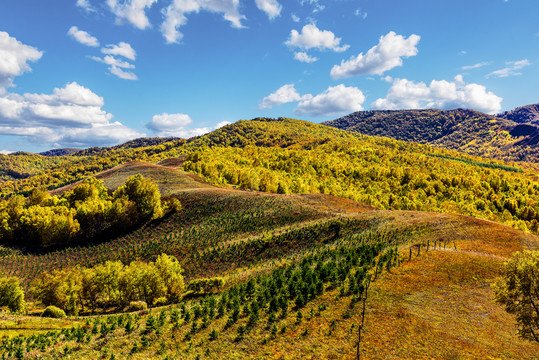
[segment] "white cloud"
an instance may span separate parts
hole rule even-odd
[[[305,52],[296,52],[294,55],[294,59],[295,59],[301,62],[310,63],[317,62],[315,61],[320,60],[316,57],[314,57],[309,55]]]
[[[259,109],[268,109],[286,103],[299,101],[311,97],[311,95],[301,96],[296,90],[294,84],[286,84],[281,87],[273,93],[264,98],[259,105]]]
[[[121,79],[128,80],[138,80],[138,79],[137,75],[132,72],[122,70],[120,67],[112,66],[113,67],[109,67],[109,71],[114,75]]]
[[[164,131],[169,132],[174,131],[178,129],[184,129],[185,127],[193,122],[189,115],[180,113],[174,114],[162,113],[164,114],[154,115],[151,121],[147,126],[149,129],[160,132]]]
[[[22,136],[27,140],[44,144],[60,144],[60,146],[83,146],[110,145],[144,135],[117,122],[111,122],[113,116],[102,109],[104,102],[103,98],[75,82],[66,84],[63,88],[55,88],[51,94],[28,94],[21,95],[10,93],[4,93],[0,98],[0,135]]]
[[[134,68],[136,67],[132,64],[121,60],[109,55],[108,55],[103,58],[93,56],[89,58],[91,59],[106,64],[112,67],[116,67],[130,69]]]
[[[312,11],[314,13],[320,12],[321,11],[325,9],[325,6],[320,4],[319,1],[320,0],[301,0],[300,3],[302,6],[307,3],[308,4],[312,5],[314,7]]]
[[[528,59],[524,59],[517,61],[510,61],[506,62],[507,67],[492,72],[486,75],[487,78],[492,76],[497,77],[506,77],[513,76],[522,75],[522,73],[518,71],[527,66],[531,65]]]
[[[333,79],[345,78],[363,74],[374,74],[381,75],[385,72],[399,66],[402,66],[403,62],[402,58],[416,55],[418,51],[416,46],[420,39],[420,36],[413,34],[406,38],[391,31],[386,36],[381,36],[378,44],[373,47],[364,55],[361,53],[355,57],[350,58],[348,61],[343,60],[340,65],[335,65],[332,69],[330,73]]]
[[[470,70],[479,68],[490,65],[492,63],[488,62],[482,62],[472,65],[462,66],[462,70]]]
[[[363,9],[359,8],[355,10],[354,15],[355,15],[363,19],[366,19],[368,15],[367,12],[362,11],[362,10]]]
[[[85,128],[67,129],[58,141],[62,146],[77,147],[83,147],[99,145],[116,145],[137,138],[147,136],[118,122],[113,122],[101,125],[94,124],[89,128]]]
[[[138,79],[137,75],[132,72],[128,71],[124,71],[123,69],[134,69],[135,67],[134,65],[116,58],[112,56],[108,55],[103,58],[92,56],[91,59],[105,64],[109,65],[108,69],[110,73],[122,79],[129,80],[136,80]]]
[[[187,23],[187,14],[194,12],[197,13],[204,10],[216,13],[222,13],[225,20],[229,21],[234,28],[243,28],[241,21],[246,17],[239,12],[240,0],[174,0],[167,8],[162,10],[165,19],[161,26],[161,31],[167,43],[179,43],[183,35],[178,29]]]
[[[291,14],[291,16],[292,20],[296,23],[300,22],[300,18],[296,15],[295,14]]]
[[[0,149],[0,154],[6,155],[10,155],[9,154],[14,152],[14,151],[2,149],[1,151]]]
[[[449,81],[443,80],[439,81],[433,80],[428,86],[423,82],[415,82],[404,79],[395,79],[385,98],[377,99],[371,106],[372,109],[387,109],[391,110],[404,109],[439,108],[442,109],[452,109],[460,107],[473,109],[491,114],[498,113],[501,109],[501,104],[502,98],[487,90],[484,86],[477,84],[465,84],[461,76],[457,75],[454,81]]]
[[[355,87],[347,87],[341,84],[334,87],[330,87],[320,94],[306,98],[300,102],[295,110],[295,114],[307,114],[313,116],[327,116],[348,113],[363,110],[362,104],[365,100],[365,97],[361,90]]]
[[[142,30],[151,26],[146,15],[146,10],[150,8],[158,0],[107,0],[106,2],[111,12],[115,14],[117,18],[117,22],[120,23],[126,20],[134,26]]]
[[[282,7],[277,0],[255,0],[256,5],[259,9],[263,11],[268,15],[269,19],[273,19],[279,16],[281,12],[282,8]]]
[[[84,45],[92,47],[98,47],[99,43],[98,39],[90,35],[89,33],[79,29],[75,26],[72,26],[68,31],[68,35],[78,42]]]
[[[307,24],[302,28],[301,33],[294,29],[291,32],[289,38],[285,43],[288,47],[294,47],[306,50],[313,48],[317,48],[319,50],[331,50],[337,52],[341,52],[346,51],[349,47],[349,45],[341,45],[341,38],[337,38],[332,31],[318,29],[315,24]]]
[[[231,122],[227,121],[221,121],[223,122],[219,122],[216,126],[215,129],[218,129],[227,125],[233,124]]]
[[[75,82],[65,84],[67,85],[61,89],[55,88],[52,95],[42,94],[26,94],[24,95],[26,99],[34,103],[47,104],[61,104],[100,107],[104,106],[104,99],[91,91]]]
[[[116,45],[114,44],[105,45],[107,46],[103,48],[102,47],[101,52],[104,54],[115,55],[122,56],[126,58],[134,61],[136,57],[136,53],[129,43],[123,42],[121,42]]]
[[[220,127],[224,126],[231,123],[225,121],[221,122],[214,128],[207,127],[201,128],[186,128],[194,122],[189,115],[180,113],[174,114],[162,113],[164,114],[154,115],[151,121],[145,126],[159,136],[167,137],[170,136],[185,138],[190,138],[194,136],[200,136]]]
[[[96,9],[90,4],[89,0],[77,0],[76,5],[84,10],[89,13],[94,12],[96,12]]]
[[[31,70],[28,62],[34,62],[38,60],[42,57],[43,53],[32,46],[25,45],[14,38],[9,36],[8,32],[0,32],[0,95],[6,91],[1,89],[4,87],[9,87],[13,85],[13,78]]]

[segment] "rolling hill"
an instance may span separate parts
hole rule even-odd
[[[99,175],[111,190],[129,173],[136,172],[159,183],[165,191],[181,200],[184,209],[162,220],[148,223],[131,233],[108,242],[38,254],[26,254],[17,250],[3,249],[0,268],[6,274],[20,276],[27,283],[42,272],[77,264],[88,266],[118,259],[126,263],[134,259],[150,260],[162,252],[176,256],[181,262],[186,280],[222,276],[227,284],[220,292],[187,299],[178,304],[135,313],[112,314],[45,321],[39,317],[3,315],[0,336],[5,336],[0,352],[15,358],[20,344],[25,358],[130,359],[166,358],[205,359],[352,359],[356,358],[358,330],[362,317],[362,303],[347,290],[356,268],[347,262],[348,250],[370,244],[399,249],[391,265],[381,265],[368,290],[365,323],[359,348],[362,359],[408,359],[425,357],[443,359],[500,357],[508,359],[534,359],[538,353],[537,346],[516,337],[513,318],[494,302],[490,285],[500,273],[503,261],[515,251],[527,248],[539,248],[539,237],[495,223],[460,215],[411,211],[381,210],[356,202],[324,194],[272,194],[215,187],[177,168],[182,159],[168,159],[159,166],[138,162],[126,164]],[[319,263],[351,266],[351,273],[343,280],[325,281],[321,292],[311,296],[299,308],[293,300],[286,308],[286,314],[271,311],[271,301],[260,306],[256,320],[251,320],[250,306],[271,286],[280,294],[273,281],[290,269],[297,271],[308,264],[314,271]],[[246,288],[250,279],[257,295],[240,299],[239,317],[232,323],[234,305],[222,315],[193,315],[200,310],[221,302]]]
[[[478,156],[494,158],[509,161],[539,162],[539,150],[536,145],[539,132],[539,128],[532,124],[525,126],[513,121],[512,117],[502,118],[467,109],[445,110],[428,109],[426,110],[408,110],[360,111],[323,124],[328,126],[373,136],[382,136],[407,141],[412,141],[455,150]]]
[[[5,182],[0,189],[6,197],[50,185],[53,196],[63,194],[89,175],[101,180],[110,193],[123,184],[130,175],[140,174],[156,183],[164,199],[178,198],[183,207],[163,217],[143,222],[121,234],[82,243],[38,249],[0,245],[0,273],[20,278],[29,302],[28,315],[0,313],[0,353],[6,358],[139,359],[355,359],[358,351],[364,359],[473,358],[535,359],[539,353],[537,345],[516,337],[515,318],[494,302],[492,285],[501,274],[504,262],[516,251],[539,248],[538,225],[539,182],[533,168],[475,156],[433,146],[364,135],[298,120],[261,118],[231,124],[199,138],[158,142],[150,146],[103,148],[60,158],[18,154],[26,162],[45,160],[39,173],[17,181]],[[103,300],[95,314],[87,307],[67,319],[41,319],[43,306],[32,297],[32,282],[53,271],[81,266],[89,268],[117,261],[127,265],[134,261],[151,262],[163,253],[177,257],[187,285],[203,279],[221,278],[225,284],[214,291],[196,293],[187,290],[182,301],[168,305],[163,301],[148,304],[152,309],[133,312]],[[74,298],[78,287],[57,287]],[[358,347],[358,329],[364,320]]]

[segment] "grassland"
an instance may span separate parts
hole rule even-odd
[[[26,253],[20,249],[2,249],[0,269],[3,273],[23,277],[25,286],[41,272],[77,264],[88,266],[110,260],[130,261],[136,259],[151,260],[163,252],[177,256],[185,270],[186,280],[220,275],[227,283],[221,293],[183,299],[181,303],[137,313],[114,313],[117,309],[108,309],[106,314],[58,320],[41,318],[30,313],[26,316],[1,315],[0,350],[5,358],[68,359],[355,359],[357,350],[358,326],[361,322],[362,299],[349,286],[362,268],[376,275],[368,290],[365,325],[359,349],[362,359],[533,359],[539,356],[538,345],[517,338],[513,318],[494,302],[490,285],[499,274],[504,260],[514,252],[526,248],[539,248],[539,237],[503,225],[462,215],[411,211],[381,210],[350,200],[323,194],[287,195],[219,188],[202,182],[197,178],[180,170],[181,160],[176,159],[153,165],[138,162],[123,165],[99,175],[109,189],[115,189],[129,174],[140,173],[158,183],[164,194],[180,198],[183,206],[181,211],[161,220],[147,223],[126,236],[104,240],[82,247],[60,249],[44,253]],[[271,311],[271,294],[287,295],[275,285],[290,278],[286,273],[333,263],[345,274],[323,280],[323,291],[310,292],[302,307],[290,300],[285,310]],[[252,307],[259,294],[267,294],[267,300],[258,310],[258,319],[251,321]],[[220,317],[217,304],[228,301]],[[389,261],[381,262],[394,249],[398,250]],[[254,295],[248,295],[249,282],[254,285]],[[233,317],[234,309],[238,309],[237,319],[227,326]],[[365,252],[364,246],[372,246],[372,252]],[[30,307],[37,313],[39,306],[34,304]]]

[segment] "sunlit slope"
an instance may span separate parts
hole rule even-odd
[[[460,358],[475,359],[495,358],[512,359],[535,359],[538,350],[535,344],[517,339],[513,318],[494,302],[490,285],[499,274],[503,261],[512,251],[539,246],[538,237],[494,223],[458,215],[400,211],[379,211],[345,212],[348,222],[342,220],[341,236],[357,234],[357,241],[387,237],[391,233],[398,233],[400,264],[389,271],[382,269],[369,289],[365,325],[359,350],[363,359],[412,359],[425,358],[448,359]],[[362,309],[361,302],[351,306],[352,296],[341,292],[341,286],[333,287],[328,283],[324,292],[310,300],[301,310],[302,318],[298,320],[298,310],[291,303],[285,318],[278,316],[275,323],[277,331],[274,335],[268,325],[269,312],[261,308],[259,321],[238,340],[239,327],[247,328],[248,316],[241,313],[236,323],[227,327],[227,315],[214,319],[205,327],[192,332],[192,321],[180,320],[179,325],[173,325],[170,311],[165,309],[164,322],[157,332],[147,330],[149,316],[156,318],[161,314],[159,309],[141,317],[135,330],[127,334],[122,327],[90,336],[91,342],[61,341],[56,347],[56,352],[63,352],[67,344],[73,357],[84,359],[100,358],[105,350],[119,358],[142,359],[154,358],[217,359],[354,359],[356,355],[357,331]],[[311,232],[314,224],[326,221],[321,218],[306,217],[303,212],[303,220],[292,227],[280,226],[271,230],[275,235],[267,238],[264,247],[260,247],[260,230],[269,226],[259,221],[258,231],[237,233],[226,241],[230,244],[242,245],[232,252],[239,255],[232,259],[225,258],[231,248],[220,244],[220,253],[204,251],[193,257],[181,257],[188,278],[222,275],[229,284],[245,284],[249,279],[263,276],[276,267],[296,262],[311,254],[335,247],[341,241],[330,233],[304,242],[300,236],[290,236],[285,244],[278,236],[296,229]],[[215,207],[199,207],[208,190],[198,192],[199,198],[184,198],[188,208],[197,205],[198,211],[190,212],[197,224],[197,237],[191,238],[195,246],[201,246],[209,233],[203,230],[219,218],[218,214],[231,207],[237,212],[249,203],[255,203],[259,206],[270,199],[261,194],[229,190],[225,198],[206,198]],[[35,319],[23,318],[4,334],[12,335],[18,326],[37,327]],[[289,195],[272,195],[270,201],[285,200],[289,207],[303,198]],[[191,311],[199,304],[197,299],[183,303]],[[282,251],[278,254],[268,250],[276,242]],[[209,340],[212,330],[218,331],[218,339]],[[54,352],[48,351],[41,358],[52,358]],[[46,328],[53,328],[57,321],[51,321]],[[275,217],[262,208],[266,216]],[[132,351],[135,343],[139,345],[137,351]]]
[[[429,241],[430,251],[423,247],[419,256],[416,248],[412,248],[412,261],[406,261],[399,267],[384,275],[373,285],[367,305],[369,309],[362,352],[367,359],[408,359],[427,358],[452,359],[456,358],[477,359],[493,358],[508,359],[536,359],[539,355],[539,349],[536,344],[516,338],[515,318],[507,314],[502,307],[494,302],[494,294],[491,287],[496,278],[501,275],[502,263],[515,251],[530,248],[538,249],[538,238],[500,225],[460,216],[448,218],[445,214],[426,219],[425,215],[417,214],[420,223],[430,224],[421,242],[425,245]],[[402,254],[408,259],[410,252],[405,249]],[[446,247],[440,247],[440,241],[446,241]],[[433,248],[435,240],[437,247]]]
[[[200,175],[215,185],[232,185],[244,189],[278,193],[324,193],[351,199],[384,209],[435,211],[466,214],[501,222],[520,229],[537,232],[539,225],[539,186],[536,173],[531,167],[468,155],[431,146],[363,135],[298,120],[281,118],[242,121],[226,126],[206,135],[185,141],[176,140],[142,148],[113,148],[88,151],[88,155],[27,179],[4,183],[0,191],[5,195],[20,192],[27,194],[36,187],[56,188],[126,163],[132,161],[155,163],[180,156],[174,167]]]
[[[332,219],[338,216],[373,210],[372,207],[349,200],[323,194],[283,195],[219,188],[203,182],[196,176],[170,166],[165,166],[134,162],[119,166],[97,175],[111,192],[129,176],[139,173],[157,183],[163,195],[176,197],[182,202],[182,210],[166,217],[143,224],[133,231],[117,238],[99,238],[84,246],[71,247],[40,253],[26,253],[12,248],[1,248],[0,269],[4,274],[19,276],[27,287],[36,276],[47,270],[77,265],[90,266],[110,260],[120,260],[127,263],[136,259],[151,259],[164,252],[175,255],[182,261],[189,279],[209,267],[223,269],[231,267],[226,260],[218,261],[214,255],[243,239],[257,237],[266,232],[282,232],[293,226],[300,227],[314,225],[319,221]],[[236,254],[240,263],[250,263],[253,259],[242,258],[242,254]],[[74,185],[58,189],[58,193],[68,190]],[[204,269],[197,268],[204,263]],[[281,252],[276,245],[275,251]],[[283,254],[289,250],[284,249]]]
[[[216,187],[197,179],[195,175],[187,173],[183,171],[175,165],[178,161],[175,159],[169,159],[168,161],[164,161],[164,165],[150,163],[138,161],[127,162],[95,175],[95,178],[102,180],[105,186],[109,191],[113,191],[124,184],[129,177],[140,173],[144,177],[150,179],[158,185],[160,192],[162,196],[168,196],[186,190],[207,189]],[[53,190],[52,194],[60,194],[73,188],[82,181],[79,181],[72,184]]]
[[[183,166],[184,170],[199,174],[212,183],[219,185],[232,185],[247,189],[281,193],[325,193],[351,199],[384,209],[433,211],[464,214],[501,222],[523,230],[537,232],[539,217],[539,185],[535,171],[514,164],[467,155],[426,145],[356,134],[298,120],[284,119],[256,119],[230,125],[189,143],[190,147],[198,150],[188,154]]]

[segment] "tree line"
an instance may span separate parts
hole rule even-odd
[[[32,297],[47,306],[55,306],[64,310],[67,314],[75,315],[86,310],[94,311],[98,308],[104,308],[113,307],[122,308],[133,302],[142,301],[148,304],[165,304],[179,301],[185,289],[182,267],[176,258],[162,253],[154,262],[133,261],[127,266],[118,261],[111,261],[89,268],[78,266],[57,270],[43,274],[32,283],[30,290]]]
[[[160,217],[168,210],[181,208],[178,200],[173,200],[169,203],[162,204],[159,189],[155,183],[139,174],[128,178],[125,184],[110,194],[104,186],[102,181],[94,178],[88,178],[60,196],[52,196],[45,190],[35,189],[28,198],[18,195],[13,196],[7,200],[0,200],[0,244],[14,244],[21,246],[46,247],[60,245],[67,245],[92,239],[99,235],[110,233],[120,233],[143,221]]]

